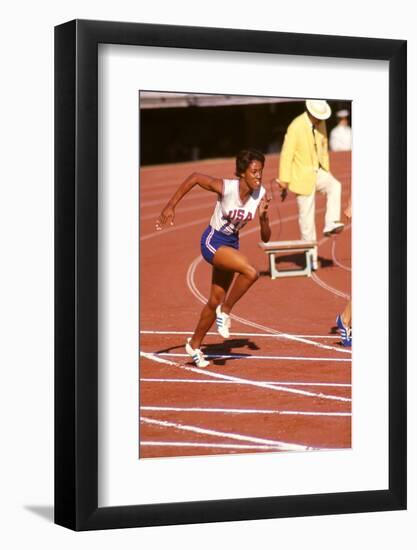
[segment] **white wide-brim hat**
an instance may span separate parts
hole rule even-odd
[[[327,101],[323,100],[306,100],[306,107],[309,113],[316,118],[320,120],[324,120],[328,119],[331,115],[331,109]]]

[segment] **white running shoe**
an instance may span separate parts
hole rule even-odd
[[[207,367],[210,363],[206,360],[204,355],[200,349],[193,349],[190,344],[191,338],[188,338],[185,347],[185,349],[188,355],[190,355],[193,360],[193,361],[197,367],[202,368]]]
[[[216,309],[216,323],[218,332],[222,337],[226,339],[230,337],[230,333],[229,330],[231,326],[231,320],[229,315],[221,311],[221,306],[219,305]]]

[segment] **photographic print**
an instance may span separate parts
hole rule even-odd
[[[351,102],[330,99],[280,98],[141,91],[139,95],[140,137],[140,403],[139,458],[333,449],[351,448],[351,360],[352,338],[351,303]]]
[[[77,530],[86,530],[395,510],[406,508],[406,97],[406,41],[396,40],[77,20],[58,26],[55,32],[55,346],[55,523]],[[372,345],[366,327],[378,318],[381,346]],[[354,133],[354,217],[350,209],[352,129]],[[348,142],[347,150],[337,150],[342,133]],[[371,142],[365,138],[375,125],[380,129]],[[368,181],[378,181],[378,194]],[[316,84],[304,87],[310,75]],[[378,264],[378,276],[368,268]],[[354,286],[352,323],[352,273]]]

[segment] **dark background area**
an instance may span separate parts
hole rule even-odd
[[[288,124],[306,109],[303,101],[241,105],[213,106],[206,107],[191,105],[187,107],[140,109],[140,157],[142,166],[146,165],[181,162],[201,159],[229,157],[235,156],[238,151],[247,147],[253,147],[264,153],[280,152]],[[326,121],[328,133],[337,123],[336,111],[347,108],[351,112],[351,101],[328,101],[332,109],[332,117]]]

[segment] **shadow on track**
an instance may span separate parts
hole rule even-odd
[[[229,361],[252,356],[250,353],[236,353],[237,349],[245,349],[256,351],[260,349],[256,343],[247,338],[232,338],[219,343],[209,344],[203,344],[202,349],[203,353],[209,357],[215,365],[223,366]],[[157,354],[170,353],[177,350],[184,350],[184,343],[180,345],[171,347],[155,351],[154,353]],[[213,354],[215,356],[232,355],[232,357],[224,357],[212,358]]]

